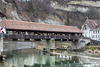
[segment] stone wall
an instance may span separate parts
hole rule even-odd
[[[3,39],[4,38],[0,37],[0,54],[1,56],[1,52],[3,51]]]
[[[87,44],[91,42],[91,40],[89,39],[79,39],[78,41],[74,41],[72,42],[72,46],[69,48],[72,50],[84,48]]]
[[[4,51],[8,51],[21,49],[34,48],[35,48],[35,46],[34,42],[28,41],[4,41],[3,46]]]
[[[45,50],[43,49],[45,48],[49,50],[51,49],[55,49],[55,40],[51,39],[52,40],[46,40],[34,41],[36,40],[32,41],[30,40],[26,41],[22,41],[20,40],[16,41],[8,40],[4,40],[3,45],[3,51],[10,51],[15,50],[26,49],[30,48],[28,49],[33,48],[41,50]]]

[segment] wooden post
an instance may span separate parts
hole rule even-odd
[[[70,38],[70,33],[69,35],[69,40]]]

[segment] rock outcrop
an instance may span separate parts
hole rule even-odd
[[[54,24],[57,25],[71,25],[76,26],[80,28],[81,26],[87,18],[92,19],[99,19],[100,15],[100,1],[92,0],[73,0],[75,1],[71,0],[0,0],[0,20],[9,19],[17,20],[22,21],[30,21],[40,23]]]

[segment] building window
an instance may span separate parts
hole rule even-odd
[[[97,34],[96,37],[97,39]]]
[[[93,38],[95,38],[94,34],[92,37]]]
[[[100,38],[100,35],[98,35],[98,38]]]
[[[95,33],[95,31],[92,32]]]
[[[87,28],[85,24],[84,29],[85,31]]]

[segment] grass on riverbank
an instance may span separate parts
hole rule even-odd
[[[56,42],[56,48],[59,49],[67,49],[71,46],[71,42]]]
[[[83,49],[86,50],[90,49],[93,50],[100,50],[100,46],[87,46]]]
[[[66,46],[71,46],[71,42],[60,42],[62,43],[58,43]]]

